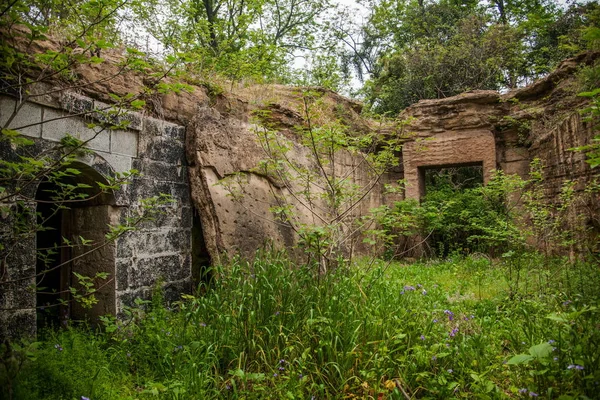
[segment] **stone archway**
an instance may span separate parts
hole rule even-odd
[[[37,317],[38,326],[65,324],[67,319],[82,320],[87,319],[94,323],[100,315],[116,313],[115,296],[115,250],[114,243],[105,243],[105,237],[110,225],[118,222],[118,212],[113,193],[102,192],[97,183],[107,183],[106,179],[91,167],[78,161],[68,166],[80,172],[76,174],[69,174],[55,181],[45,180],[39,184],[36,194],[38,222],[43,227],[36,234],[36,250],[37,254],[36,271],[38,291],[36,295]],[[74,301],[72,290],[82,293],[82,287],[78,276],[93,277],[102,272],[108,274],[107,280],[95,280],[95,297],[98,301],[90,308],[83,307],[79,302]],[[79,186],[75,193],[84,195],[80,199],[63,201],[58,200],[60,191],[66,186]]]

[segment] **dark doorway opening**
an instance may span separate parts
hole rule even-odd
[[[197,290],[202,290],[202,288],[210,284],[214,276],[211,266],[211,259],[205,243],[204,235],[200,218],[195,208],[194,207],[193,214],[192,237],[192,278],[194,287]]]
[[[36,300],[38,328],[65,326],[69,320],[89,319],[115,311],[114,274],[114,245],[105,243],[105,235],[117,215],[112,193],[102,192],[97,182],[107,183],[105,179],[97,172],[85,164],[74,163],[68,166],[71,170],[61,171],[51,179],[46,179],[39,184],[36,194],[37,211],[36,260]],[[84,307],[81,302],[75,301],[74,290],[76,294],[85,293],[84,288],[76,274],[91,278],[96,292],[86,298],[98,300],[94,304]],[[109,278],[101,281],[95,278],[98,272],[106,272]]]
[[[422,179],[424,191],[423,196],[433,191],[447,190],[455,192],[467,189],[471,189],[479,187],[483,185],[483,162],[477,163],[446,166],[426,167],[419,168],[420,179]]]
[[[481,233],[474,222],[481,218],[480,214],[484,212],[483,196],[479,189],[483,184],[483,163],[428,167],[418,169],[424,192],[421,200],[423,204],[433,210],[438,210],[428,241],[428,247],[433,256],[446,257],[455,252],[464,254],[481,250],[476,236]]]

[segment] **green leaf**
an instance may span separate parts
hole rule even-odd
[[[520,354],[513,357],[507,361],[508,366],[509,365],[515,365],[526,364],[533,360],[534,358],[533,356],[526,354]]]
[[[534,357],[538,359],[546,358],[547,357],[551,354],[553,350],[553,346],[546,342],[533,346],[529,349],[529,353]]]
[[[131,107],[135,109],[140,109],[145,106],[146,102],[142,100],[135,100],[131,102]]]

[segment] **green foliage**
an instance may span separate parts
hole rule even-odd
[[[508,175],[500,171],[494,171],[491,179],[485,186],[475,185],[469,188],[471,177],[463,172],[463,182],[450,175],[439,174],[427,187],[427,193],[420,204],[412,200],[398,202],[392,207],[385,206],[372,210],[372,215],[368,218],[377,222],[377,227],[368,232],[367,244],[383,243],[386,248],[385,253],[390,256],[403,255],[398,249],[404,247],[407,240],[424,240],[430,247],[429,254],[444,258],[455,252],[465,254],[478,252],[497,257],[504,254],[517,257],[531,248],[541,250],[545,255],[563,254],[576,248],[584,253],[594,248],[594,243],[586,243],[589,229],[583,222],[587,215],[575,215],[573,211],[576,204],[583,202],[598,191],[593,180],[583,192],[575,192],[576,181],[564,181],[559,198],[552,202],[548,201],[544,192],[545,182],[542,162],[537,158],[530,164],[530,179],[525,180],[515,175]]]
[[[352,47],[348,59],[371,75],[362,91],[375,113],[397,113],[409,105],[421,99],[442,98],[455,95],[468,90],[481,89],[497,90],[522,86],[551,71],[562,59],[576,54],[586,47],[585,43],[594,40],[597,24],[597,3],[560,6],[552,1],[481,1],[435,1],[379,1],[373,3],[368,21],[362,28],[363,44]]]
[[[181,301],[165,307],[158,290],[153,301],[139,301],[136,306],[125,310],[122,322],[103,317],[104,329],[95,333],[83,327],[44,333],[39,342],[19,344],[1,351],[16,358],[0,363],[0,396],[7,397],[7,377],[10,373],[14,398],[33,399],[70,398],[116,399],[247,398],[295,398],[402,397],[433,398],[496,398],[529,396],[531,392],[544,396],[594,397],[600,377],[599,356],[595,349],[599,336],[597,325],[599,271],[593,263],[566,268],[563,259],[541,267],[539,258],[524,272],[517,298],[509,298],[505,265],[474,257],[414,265],[388,264],[379,261],[333,272],[316,281],[308,269],[295,266],[281,254],[263,252],[251,263],[236,258],[216,270],[220,278],[200,296],[184,295]],[[579,284],[584,282],[591,290],[581,292]],[[552,275],[552,284],[544,283]]]
[[[309,2],[294,0],[274,1],[270,0],[232,1],[217,0],[211,1],[200,1],[194,0],[180,1],[135,0],[130,6],[134,19],[133,24],[136,28],[147,31],[153,39],[159,42],[166,54],[186,53],[189,57],[187,68],[190,72],[205,74],[217,73],[235,81],[245,78],[249,78],[259,81],[285,78],[291,51],[297,48],[306,48],[312,46],[313,35],[318,25],[318,18],[329,6],[328,2]]]

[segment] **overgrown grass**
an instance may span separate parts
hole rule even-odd
[[[526,398],[537,396],[548,398],[595,398],[600,391],[600,334],[596,289],[600,281],[597,265],[589,263],[572,266],[533,255],[493,263],[484,256],[409,265],[377,263],[370,269],[363,265],[318,277],[292,263],[280,254],[264,253],[251,263],[236,259],[218,272],[221,278],[197,297],[186,296],[181,302],[165,307],[158,292],[153,301],[127,311],[127,317],[119,322],[106,319],[102,333],[79,327],[44,334],[40,342],[25,345],[0,367],[2,398],[8,398],[9,384],[15,399],[124,399],[297,398],[301,399],[362,398]]]

